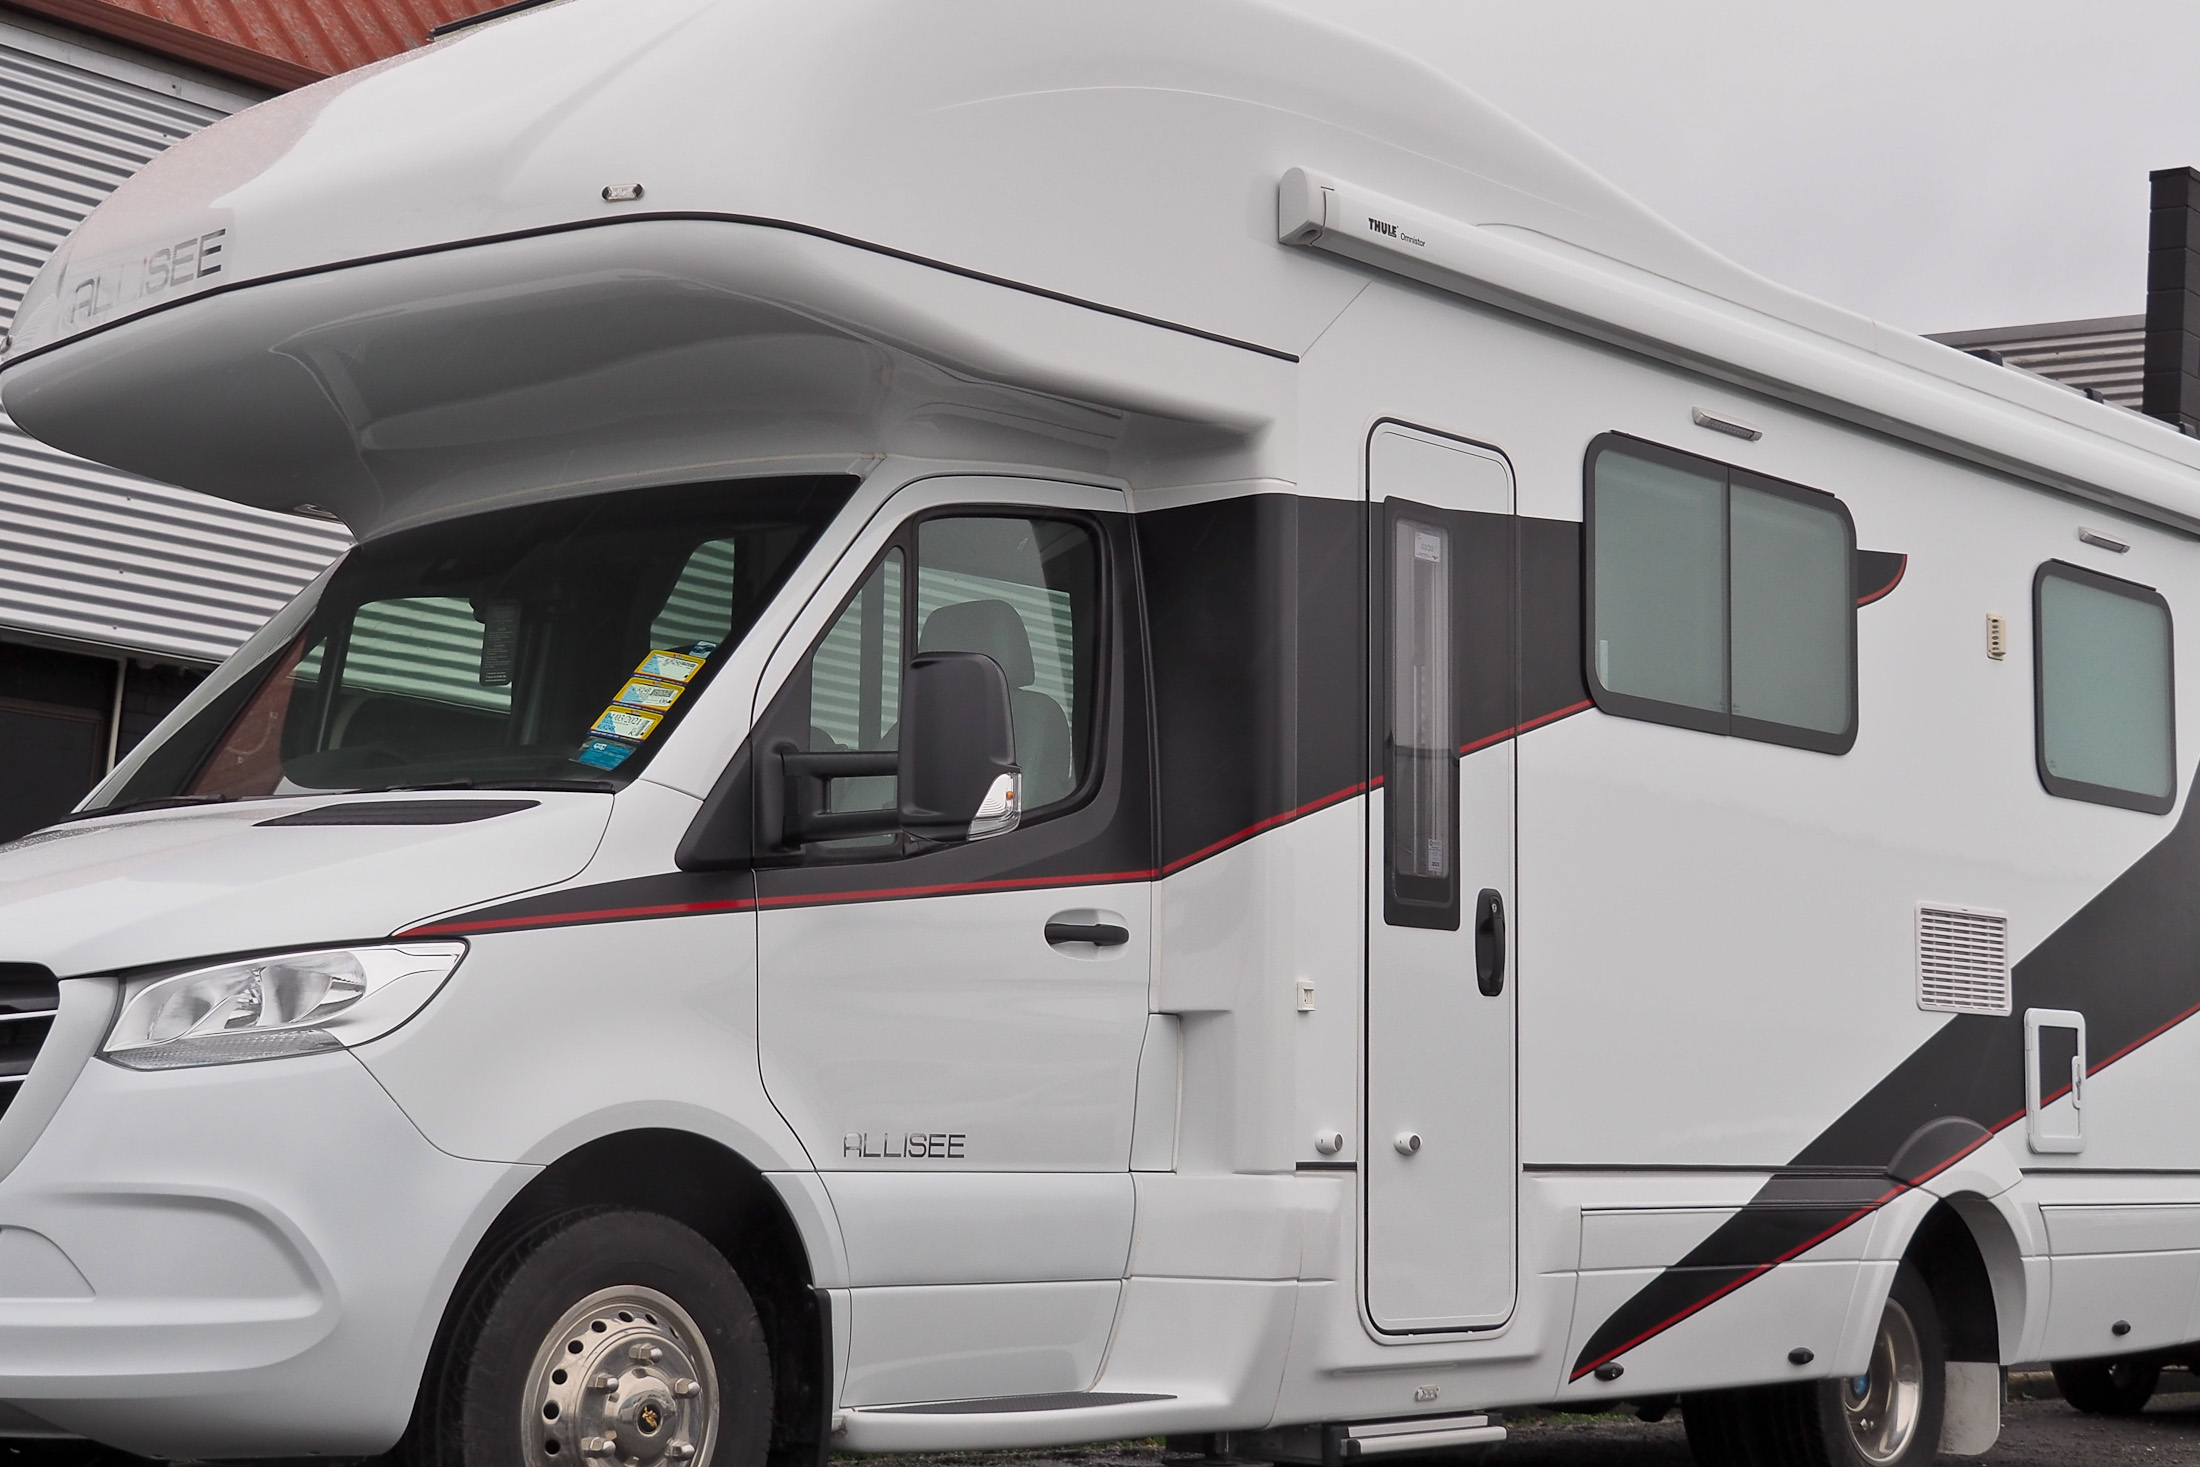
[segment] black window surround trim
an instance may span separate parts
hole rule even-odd
[[[1848,753],[1856,741],[1860,721],[1856,603],[1857,532],[1851,511],[1837,495],[1622,433],[1609,431],[1591,440],[1583,460],[1583,677],[1595,705],[1601,713],[1838,756]],[[1727,565],[1728,624],[1725,636],[1725,684],[1729,701],[1732,688],[1731,565],[1731,490],[1738,485],[1819,508],[1831,508],[1839,515],[1846,530],[1848,723],[1843,730],[1828,732],[1616,692],[1601,685],[1594,653],[1596,618],[1596,514],[1595,471],[1600,456],[1613,449],[1691,472],[1722,477],[1727,511],[1722,519],[1723,557]]]
[[[2060,560],[2048,560],[2035,569],[2032,588],[2032,614],[2035,770],[2043,788],[2049,795],[2157,815],[2169,814],[2175,807],[2179,792],[2176,729],[2174,614],[2166,598],[2154,588]],[[2164,675],[2170,713],[2170,789],[2165,796],[2155,796],[2062,777],[2049,772],[2046,759],[2044,716],[2044,640],[2040,598],[2045,581],[2059,578],[2160,608],[2170,637]]]
[[[1116,585],[1115,551],[1106,525],[1098,513],[1003,500],[940,505],[916,511],[897,524],[827,622],[828,631],[890,555],[899,550],[904,556],[903,662],[914,656],[916,587],[920,564],[917,553],[917,532],[923,524],[944,519],[1015,518],[1076,524],[1084,529],[1094,544],[1098,624],[1093,646],[1093,702],[1087,736],[1086,765],[1076,786],[1064,797],[1026,812],[1015,830],[991,839],[1014,840],[1020,832],[1083,808],[1097,796],[1107,774],[1104,736],[1115,693],[1109,673],[1117,634],[1116,619],[1123,602]],[[785,866],[843,865],[903,859],[910,853],[895,845],[873,850],[836,850],[813,843],[781,856],[759,852],[751,858],[758,865]],[[747,740],[734,761],[749,765]],[[803,655],[804,662],[815,655],[824,633]],[[773,707],[788,691],[784,685],[773,696]],[[769,715],[758,723],[777,722]]]

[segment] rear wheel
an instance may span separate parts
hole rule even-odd
[[[405,1447],[413,1467],[762,1467],[768,1446],[772,1398],[771,1366],[763,1330],[750,1295],[723,1256],[696,1232],[668,1218],[638,1211],[604,1210],[554,1220],[521,1237],[474,1285],[426,1386]]]
[[[1877,1332],[1867,1373],[1855,1377],[1703,1394],[1683,1399],[1683,1413],[1692,1450],[1700,1467],[1923,1467],[1937,1457],[1946,1397],[1945,1341],[1937,1309],[1920,1273],[1906,1264],[1898,1272]]]
[[[2125,1359],[2098,1359],[2054,1364],[2054,1377],[2065,1400],[2082,1413],[2125,1417],[2142,1411],[2154,1393],[2162,1367],[2160,1363]]]

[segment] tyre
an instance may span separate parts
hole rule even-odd
[[[718,1250],[690,1228],[654,1213],[607,1209],[557,1218],[522,1235],[474,1281],[431,1368],[401,1454],[410,1467],[763,1467],[769,1442],[773,1393],[767,1340],[749,1292]]]
[[[2144,1408],[2156,1388],[2162,1364],[2131,1359],[2097,1359],[2054,1364],[2054,1377],[2064,1399],[2080,1412],[2108,1416],[2136,1415]]]
[[[1917,1270],[1906,1263],[1898,1272],[1877,1332],[1867,1373],[1857,1377],[1700,1394],[1683,1399],[1683,1413],[1691,1448],[1699,1467],[1924,1467],[1936,1459],[1946,1401],[1945,1336],[1932,1296]]]

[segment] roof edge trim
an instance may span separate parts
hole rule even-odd
[[[511,0],[498,6],[434,26],[427,33],[431,41],[547,4],[553,0]]]
[[[1154,327],[1290,363],[1301,360],[1296,353],[1004,277],[789,220],[707,211],[659,211],[621,214],[613,218],[574,220],[504,233],[455,240],[238,279],[147,307],[65,336],[10,350],[6,337],[0,334],[0,371],[171,310],[260,285],[322,275],[353,268],[577,231],[649,222],[680,221],[736,224],[804,235],[1011,290]]]
[[[1946,347],[1948,371],[1934,371],[1916,359],[1936,346],[1856,318],[1864,336],[1919,349],[1906,361],[1646,272],[1624,271],[1590,256],[1540,248],[1509,230],[1460,222],[1311,171],[1293,167],[1278,181],[1278,241],[1315,249],[1590,337],[1833,417],[2194,534],[2200,534],[2200,467],[2166,451],[2189,443],[2170,428],[2133,415],[2130,427],[2165,440],[2160,451],[2024,401],[1984,374],[2003,371]],[[2122,411],[2072,396],[2071,403],[2103,414]]]

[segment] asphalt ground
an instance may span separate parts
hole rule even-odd
[[[2091,1467],[2095,1464],[2143,1463],[2150,1467],[2200,1467],[2200,1380],[2181,1370],[2168,1370],[2148,1409],[2138,1417],[2117,1419],[2083,1416],[2062,1401],[2048,1376],[2016,1375],[1998,1444],[1984,1457],[1943,1459],[1952,1467]],[[1620,1414],[1589,1416],[1529,1412],[1509,1413],[1507,1442],[1482,1458],[1432,1456],[1403,1459],[1427,1467],[1463,1467],[1474,1461],[1493,1467],[1693,1467],[1680,1414],[1676,1410],[1655,1423]],[[977,1452],[891,1458],[835,1457],[834,1467],[1152,1467],[1226,1467],[1213,1459],[1169,1452],[1158,1441],[1109,1444],[1047,1452]],[[146,1460],[82,1443],[0,1443],[0,1467],[154,1467]]]
[[[2015,1375],[1999,1441],[1984,1457],[1943,1459],[1951,1467],[2090,1467],[2094,1464],[2144,1463],[2151,1467],[2200,1467],[2200,1379],[2175,1369],[2167,1371],[2146,1412],[2136,1418],[2116,1419],[2083,1416],[2061,1400],[2049,1375]],[[1676,1409],[1654,1424],[1620,1414],[1589,1416],[1507,1412],[1508,1440],[1482,1458],[1428,1456],[1400,1460],[1430,1467],[1461,1467],[1477,1461],[1489,1467],[1693,1467],[1680,1414]],[[1200,1458],[1163,1453],[1158,1444],[1118,1444],[1045,1453],[974,1453],[873,1460],[917,1467],[1204,1467]],[[836,1467],[854,1467],[858,1459],[836,1459]]]

